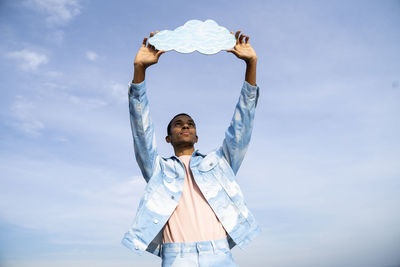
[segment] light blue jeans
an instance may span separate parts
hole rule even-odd
[[[217,240],[183,243],[164,243],[162,246],[162,267],[234,267],[239,267],[233,260],[227,239],[219,239]]]

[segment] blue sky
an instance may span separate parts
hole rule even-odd
[[[145,184],[134,159],[127,104],[127,86],[132,78],[134,57],[144,37],[154,30],[174,29],[191,19],[211,19],[232,31],[240,29],[247,34],[259,57],[257,82],[261,89],[252,141],[238,178],[248,204],[264,231],[246,250],[232,249],[239,266],[398,267],[400,263],[400,169],[398,163],[400,159],[400,51],[400,1],[199,1],[141,1],[37,0],[0,2],[0,240],[0,265],[8,267],[42,266],[160,266],[160,259],[151,255],[137,256],[121,245],[120,240],[132,222]],[[205,153],[220,145],[244,79],[245,64],[229,53],[221,52],[215,55],[182,54],[172,51],[162,55],[159,63],[148,70],[146,77],[152,117],[155,124],[160,155],[171,155],[172,149],[164,140],[167,123],[174,114],[184,112],[191,114],[198,125],[199,142],[196,148]]]

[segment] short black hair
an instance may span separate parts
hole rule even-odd
[[[172,123],[175,118],[179,116],[184,115],[189,117],[193,120],[191,116],[185,113],[180,113],[176,115],[172,118],[167,127],[167,134],[170,135],[171,133],[171,129]]]

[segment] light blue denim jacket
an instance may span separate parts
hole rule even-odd
[[[190,162],[190,168],[196,183],[228,234],[228,240],[231,248],[237,245],[241,248],[245,247],[261,230],[255,221],[254,217],[247,207],[239,186],[236,181],[236,174],[242,162],[248,147],[253,126],[254,115],[259,93],[259,86],[252,86],[248,83],[244,82],[232,120],[226,132],[222,146],[205,156],[196,150],[192,155]],[[130,84],[129,91],[129,106],[131,127],[133,136],[136,160],[147,183],[144,194],[139,204],[135,219],[131,227],[122,240],[123,245],[140,254],[146,251],[161,256],[162,233],[164,226],[175,209],[182,193],[185,171],[183,163],[175,156],[167,158],[160,156],[157,152],[153,123],[149,115],[149,106],[146,92],[145,81],[138,84]]]

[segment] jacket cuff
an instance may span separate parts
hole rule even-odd
[[[128,94],[129,96],[138,97],[139,97],[145,93],[146,89],[146,87],[145,80],[140,83],[129,83],[129,87]]]
[[[258,85],[253,86],[246,81],[244,81],[242,89],[242,93],[248,97],[249,99],[254,100],[255,100],[256,104],[257,104],[258,99],[259,95],[259,89]]]

